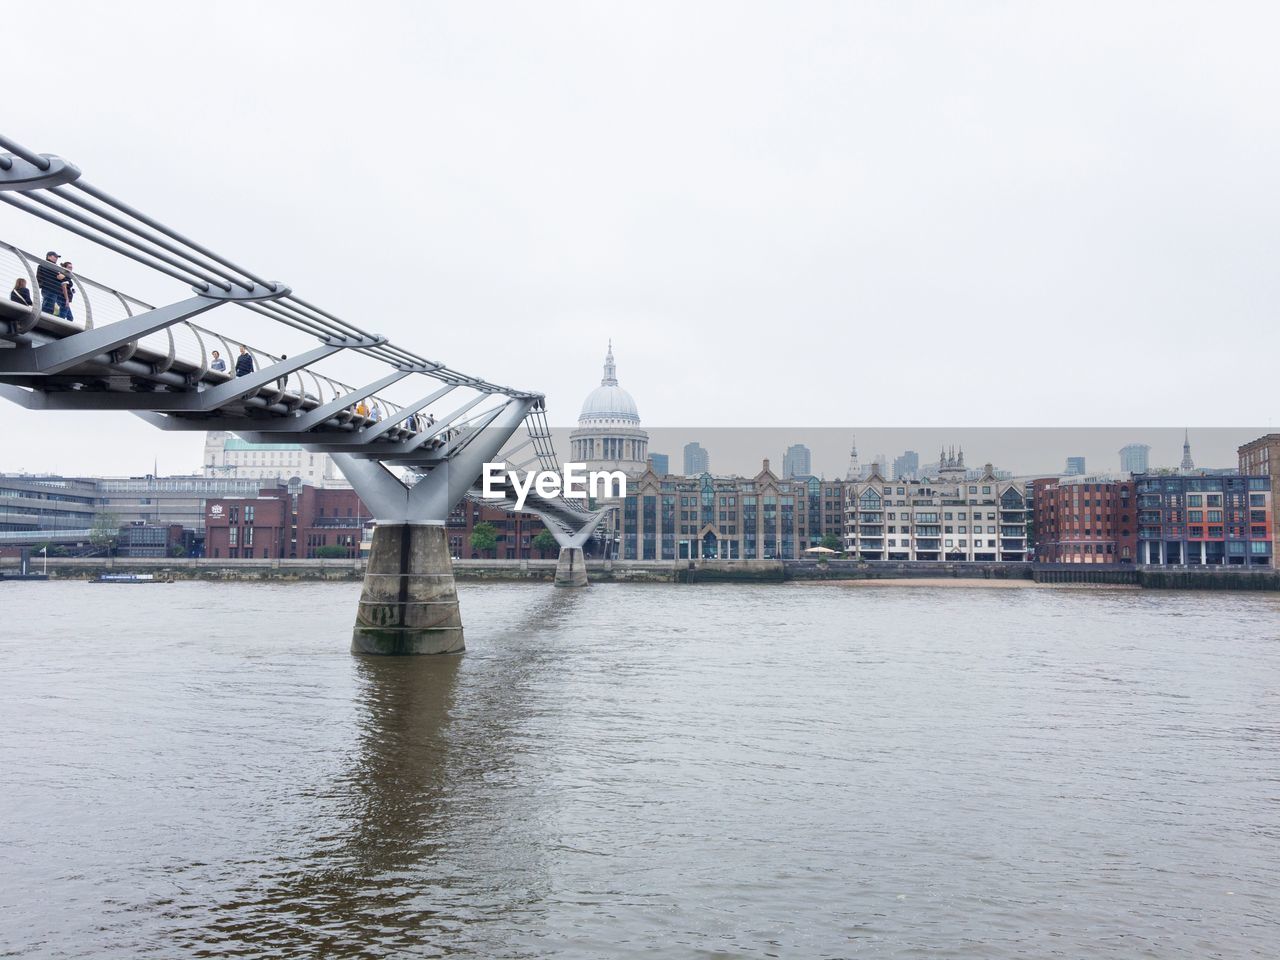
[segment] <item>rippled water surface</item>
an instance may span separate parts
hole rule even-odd
[[[1277,957],[1280,945],[1280,597],[1258,595],[867,586],[597,586],[578,592],[520,583],[461,587],[469,653],[458,658],[359,659],[346,652],[358,585],[0,584],[0,957],[242,956],[687,957]]]

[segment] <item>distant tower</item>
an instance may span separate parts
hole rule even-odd
[[[962,449],[958,456],[955,447],[940,451],[938,472],[940,479],[952,479],[963,478],[965,471],[963,463],[963,454]]]
[[[1121,461],[1121,471],[1130,474],[1144,474],[1148,472],[1150,446],[1140,443],[1130,443],[1119,450]]]
[[[855,481],[861,479],[861,469],[856,444],[856,434],[852,442],[849,464],[845,479],[848,481]]]
[[[1195,465],[1192,457],[1189,439],[1189,431],[1184,430],[1184,439],[1182,459],[1180,465],[1180,470],[1185,473],[1195,469]]]

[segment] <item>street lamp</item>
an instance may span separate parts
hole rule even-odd
[[[42,573],[43,576],[47,577],[47,556],[48,546],[47,544],[41,547],[41,552],[43,556]]]

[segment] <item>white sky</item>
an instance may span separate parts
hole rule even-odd
[[[621,377],[648,426],[773,427],[1228,425],[1273,422],[1274,373],[1280,185],[1280,8],[1270,4],[796,3],[469,4],[191,3],[58,3],[56,43],[11,21],[3,57],[7,76],[26,78],[5,97],[0,129],[30,147],[72,159],[91,181],[334,311],[467,372],[547,392],[552,423],[568,426],[598,378],[606,338],[613,336]],[[126,414],[36,414],[6,407],[0,420],[0,470],[123,473],[195,470],[203,437],[159,433]],[[0,206],[0,239],[41,251],[53,243],[85,273],[146,297],[179,299],[185,292]]]

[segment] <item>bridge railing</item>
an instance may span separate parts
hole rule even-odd
[[[154,305],[74,270],[62,272],[74,282],[74,292],[68,305],[55,296],[50,303],[38,285],[39,268],[47,262],[43,257],[0,239],[0,276],[4,285],[4,299],[12,310],[20,306],[9,297],[19,278],[25,279],[31,296],[30,323],[64,334],[107,326],[143,312],[155,309]],[[159,367],[193,373],[196,378],[214,385],[234,379],[235,365],[241,346],[253,357],[256,369],[284,358],[233,336],[190,321],[180,321],[163,330],[138,339],[134,353]],[[267,388],[268,394],[279,394],[283,402],[297,402],[304,410],[355,392],[359,388],[306,367],[287,375],[275,388]],[[371,406],[375,400],[387,416],[404,408],[386,395],[371,394],[365,401]],[[227,367],[224,373],[213,369],[214,351]],[[353,423],[358,420],[353,409],[350,416]]]

